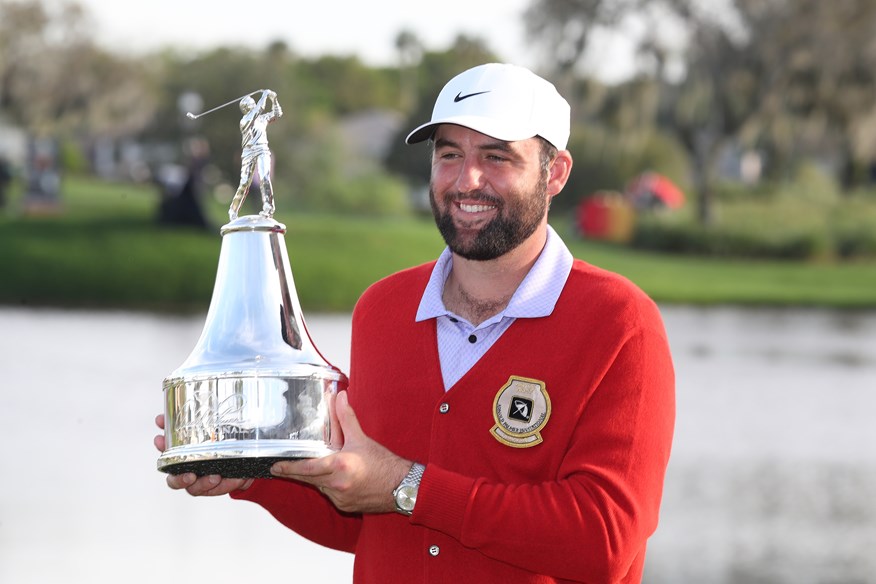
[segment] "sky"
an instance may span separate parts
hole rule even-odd
[[[348,0],[296,2],[292,0],[263,0],[259,2],[220,0],[150,0],[136,3],[116,0],[77,0],[86,10],[93,23],[97,42],[107,48],[136,54],[170,46],[182,49],[204,50],[220,46],[242,46],[262,48],[272,41],[282,40],[296,53],[306,57],[325,55],[356,55],[368,65],[396,65],[395,38],[401,30],[413,31],[427,49],[438,51],[448,49],[460,33],[483,39],[500,60],[538,69],[540,53],[526,40],[522,14],[533,0],[445,0],[429,3],[400,0]],[[594,72],[606,81],[623,72],[623,48],[612,45],[594,60],[602,66]]]
[[[198,49],[238,45],[260,48],[275,40],[284,40],[294,52],[307,56],[330,54],[357,54],[367,65],[395,64],[395,38],[401,30],[412,30],[429,50],[447,49],[460,32],[485,39],[489,47],[503,59],[534,67],[535,61],[532,52],[526,49],[521,15],[531,0],[446,0],[436,3],[423,3],[400,0],[349,0],[296,2],[292,0],[271,0],[256,2],[217,0],[151,0],[133,3],[116,0],[77,0],[87,11],[94,23],[98,42],[105,46],[137,53],[165,46]]]

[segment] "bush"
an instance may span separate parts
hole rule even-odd
[[[846,199],[831,212],[829,222],[837,256],[846,259],[866,257],[876,257],[876,198],[872,197],[870,193],[859,193]]]
[[[665,175],[685,190],[689,168],[686,154],[673,138],[660,132],[644,132],[637,136],[629,135],[619,140],[616,131],[590,126],[575,126],[568,148],[572,154],[574,162],[570,178],[562,194],[553,201],[552,207],[560,212],[575,208],[582,198],[599,191],[623,191],[629,181],[645,171],[654,171]]]
[[[59,155],[60,159],[60,165],[62,170],[79,174],[89,171],[89,163],[87,157],[79,146],[70,140],[61,142]]]
[[[869,229],[865,229],[854,231],[838,231],[834,237],[836,252],[839,257],[844,259],[865,258],[876,258],[876,235],[872,227]]]
[[[743,225],[705,227],[690,221],[679,223],[665,221],[653,216],[639,219],[633,239],[633,245],[640,248],[674,253],[745,258],[766,258],[800,260],[819,258],[829,254],[830,243],[826,233],[818,230],[776,230],[765,232],[755,230]]]
[[[371,172],[355,178],[346,180],[335,177],[325,182],[323,192],[310,200],[312,210],[330,211],[335,213],[380,216],[407,215],[410,211],[406,183],[399,179],[377,172]]]
[[[283,188],[274,191],[288,193],[291,208],[312,212],[329,212],[343,214],[361,214],[376,216],[409,214],[411,206],[408,199],[408,186],[402,179],[385,171],[377,162],[351,147],[337,126],[327,119],[316,119],[310,121],[310,134],[289,145],[290,153],[284,162],[283,173],[277,173],[275,184],[282,184]]]
[[[865,194],[842,197],[825,182],[821,183],[821,190],[813,187],[812,174],[805,185],[800,187],[789,184],[770,190],[759,188],[744,196],[737,190],[720,197],[716,204],[716,223],[708,227],[701,225],[685,212],[644,216],[638,218],[633,244],[640,248],[677,253],[747,258],[767,258],[797,260],[876,258],[876,199]]]

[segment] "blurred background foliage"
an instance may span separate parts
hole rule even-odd
[[[876,34],[876,4],[871,0],[729,0],[707,3],[690,0],[532,0],[523,17],[530,43],[541,52],[539,72],[553,81],[572,104],[573,126],[570,148],[576,161],[568,186],[554,204],[553,214],[573,216],[584,200],[597,193],[623,192],[635,177],[651,170],[670,178],[687,196],[682,209],[637,210],[632,232],[622,243],[664,252],[819,261],[876,259]],[[280,41],[257,50],[228,45],[194,55],[166,49],[150,55],[128,58],[94,45],[86,12],[75,2],[0,1],[0,154],[21,195],[15,206],[5,195],[0,200],[11,214],[45,211],[39,190],[57,207],[63,207],[63,194],[53,201],[50,177],[41,177],[40,151],[47,152],[58,177],[92,174],[105,180],[154,185],[157,202],[178,192],[197,155],[205,159],[203,196],[227,203],[236,187],[240,155],[239,112],[234,105],[194,121],[184,113],[204,111],[249,90],[272,88],[287,114],[269,132],[276,168],[274,182],[280,209],[394,217],[427,212],[428,146],[404,146],[405,132],[429,117],[435,96],[449,77],[472,65],[501,59],[481,39],[461,36],[443,51],[426,50],[412,33],[399,30],[395,66],[370,67],[354,56],[301,57]],[[606,31],[623,35],[635,45],[635,71],[623,81],[607,83],[592,75],[591,54]]]

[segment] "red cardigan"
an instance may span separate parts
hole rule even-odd
[[[365,433],[401,456],[427,464],[414,514],[344,515],[312,488],[280,480],[263,480],[233,497],[258,502],[287,526],[318,543],[355,553],[354,581],[383,584],[394,582],[550,582],[629,583],[641,581],[647,538],[655,531],[674,424],[674,374],[662,321],[653,302],[626,279],[577,260],[551,317],[517,320],[461,380],[445,393],[441,377],[434,320],[414,323],[414,316],[434,263],[407,270],[376,283],[363,296],[354,311],[349,398]]]

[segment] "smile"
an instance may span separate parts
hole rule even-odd
[[[460,203],[459,205],[460,209],[466,212],[470,213],[474,213],[483,212],[491,210],[496,207],[492,205],[476,204],[470,204]]]

